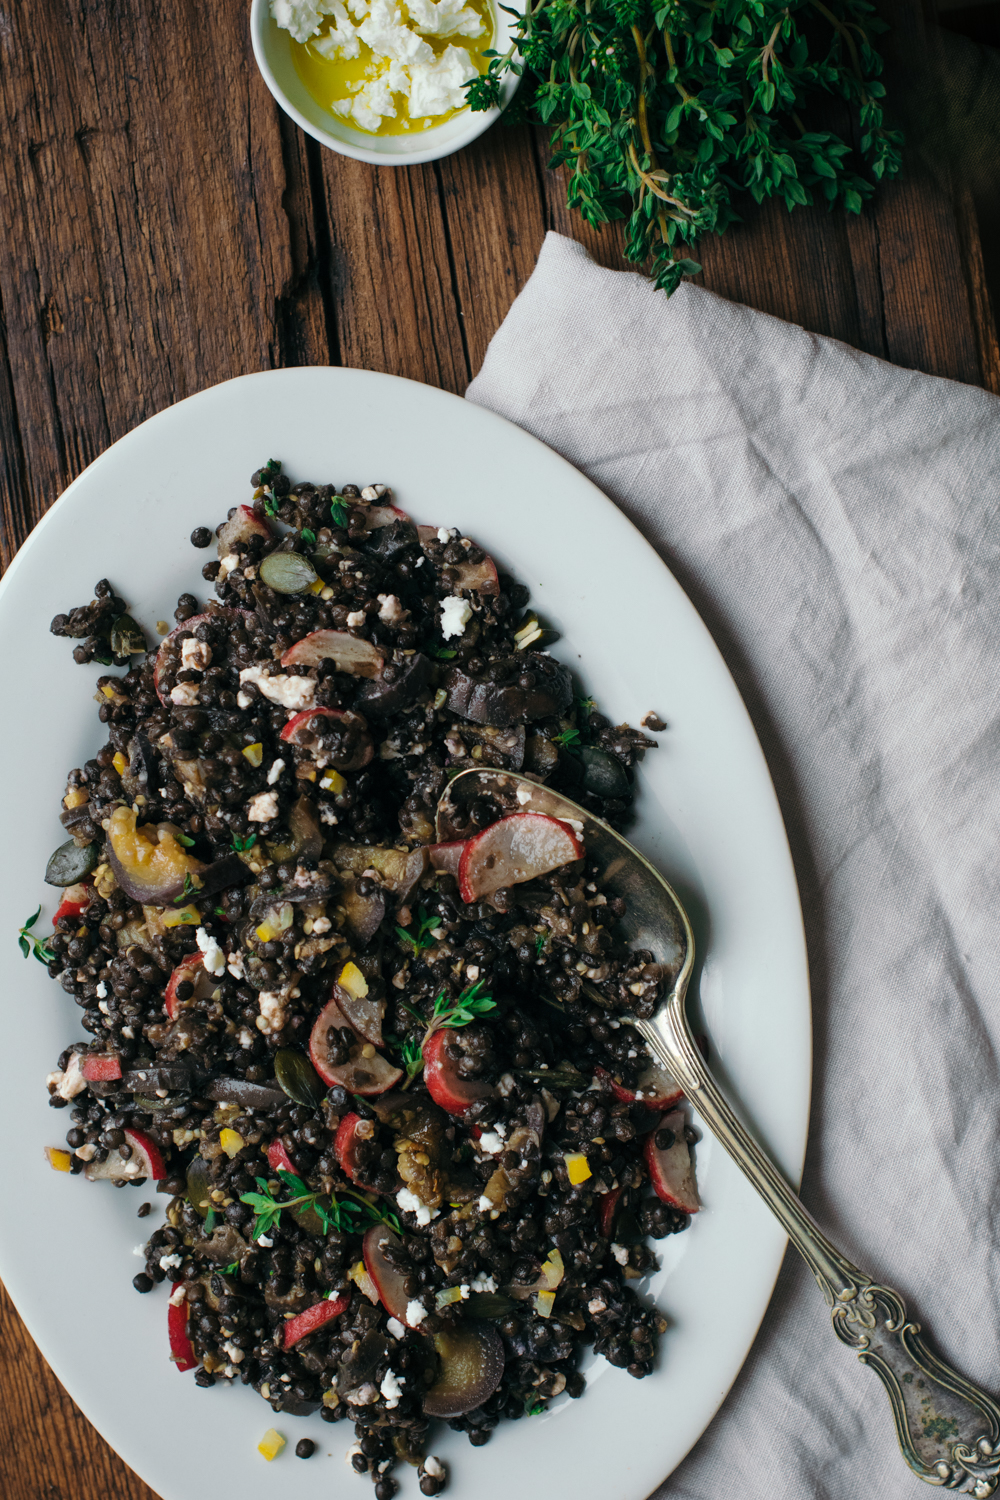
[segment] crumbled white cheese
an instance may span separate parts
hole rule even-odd
[[[226,1340],[222,1346],[233,1365],[239,1365],[243,1360],[245,1356],[243,1351],[233,1344],[230,1340]]]
[[[146,1246],[141,1244],[134,1247],[133,1252],[132,1252],[134,1256],[145,1261],[146,1257]]]
[[[410,68],[409,107],[411,118],[417,118],[438,115],[464,107],[466,103],[465,83],[476,73],[466,48],[450,45],[433,62]]]
[[[397,1375],[390,1369],[383,1378],[380,1386],[380,1390],[388,1409],[393,1409],[398,1405],[403,1392],[403,1387],[406,1382],[405,1377]]]
[[[286,1015],[286,993],[281,991],[273,992],[260,991],[259,996],[259,1006],[261,1014],[257,1017],[256,1024],[257,1028],[266,1034],[279,1031],[284,1027]]]
[[[423,1468],[424,1472],[434,1478],[442,1480],[446,1478],[446,1469],[439,1459],[433,1455],[427,1455],[423,1462]]]
[[[361,499],[370,502],[383,498],[387,491],[387,486],[383,483],[377,483],[364,487],[361,491]],[[352,8],[355,8],[355,13],[358,13],[357,0],[353,0]]]
[[[182,1256],[175,1252],[160,1256],[158,1264],[162,1270],[168,1271],[174,1268],[179,1267],[182,1263]]]
[[[196,943],[202,954],[203,967],[208,973],[217,976],[225,972],[226,968],[226,956],[215,938],[208,933],[204,927],[200,926],[196,930],[195,937]]]
[[[185,670],[204,671],[212,661],[212,651],[208,643],[189,636],[181,644],[181,667]]]
[[[325,824],[332,826],[338,823],[338,817],[334,810],[327,804],[321,804],[319,809],[321,821]]]
[[[240,566],[240,556],[235,553],[228,553],[220,561],[220,568],[216,581],[221,582]]]
[[[254,1041],[254,1037],[251,1031],[244,1025],[236,1036],[241,1048],[249,1050],[253,1045]]]
[[[479,1149],[487,1153],[492,1155],[500,1153],[503,1149],[503,1142],[499,1135],[493,1131],[484,1131],[480,1136],[478,1143]]]
[[[465,627],[472,617],[472,608],[468,601],[460,596],[447,596],[441,603],[441,633],[446,640],[464,634]]]
[[[100,1000],[97,1008],[106,1016],[109,1016],[110,1012],[109,1007],[106,1000]]]
[[[615,1259],[621,1267],[628,1264],[629,1253],[627,1247],[617,1243],[613,1243],[610,1248]]]
[[[411,21],[422,34],[442,37],[456,35],[476,37],[483,33],[484,23],[475,10],[464,5],[462,0],[407,0],[407,8]]]
[[[588,1302],[588,1311],[592,1316],[606,1310],[607,1304],[602,1298],[596,1296]]]
[[[412,1328],[416,1327],[427,1318],[427,1312],[422,1302],[415,1299],[408,1302],[405,1315],[408,1325]]]
[[[74,1153],[78,1158],[85,1162],[90,1162],[96,1156],[97,1148],[94,1143],[89,1142],[84,1145],[76,1149]]]
[[[317,935],[322,935],[330,931],[332,926],[331,920],[323,915],[314,919],[313,924],[313,933]]]
[[[432,1219],[438,1216],[439,1210],[432,1210],[409,1189],[404,1187],[396,1194],[396,1201],[401,1210],[411,1212],[415,1215],[418,1225],[425,1226],[430,1223]]]
[[[277,816],[278,810],[278,797],[276,792],[261,792],[252,797],[247,805],[247,813],[248,821],[262,823],[266,822]]]
[[[172,702],[176,705],[182,707],[189,707],[197,704],[199,697],[199,684],[192,682],[178,682],[172,690],[170,696]]]
[[[84,1089],[87,1085],[82,1073],[82,1053],[73,1053],[65,1071],[56,1070],[47,1075],[46,1082],[50,1092],[54,1092],[64,1099],[72,1099]]]
[[[240,684],[251,682],[255,684],[262,695],[270,701],[283,707],[299,711],[313,706],[317,682],[309,677],[282,675],[271,676],[265,666],[255,665],[240,670]]]
[[[272,764],[268,772],[267,779],[267,784],[272,786],[277,782],[285,768],[285,761],[279,757]]]
[[[478,1207],[481,1211],[486,1212],[492,1209],[493,1205],[491,1200],[486,1195],[481,1195],[478,1201]]]
[[[185,1286],[181,1282],[169,1298],[169,1305],[174,1306],[181,1306],[187,1299],[187,1294]]]
[[[360,45],[357,33],[357,28],[348,17],[347,10],[341,0],[325,0],[325,7],[331,17],[331,23],[327,32],[313,39],[314,50],[322,56],[332,60],[338,56],[348,60],[356,58],[360,55]]]
[[[96,994],[99,999],[106,999],[108,995],[108,991],[106,983],[104,981],[100,981],[96,987]]]
[[[516,792],[517,801],[522,806],[528,804],[532,799],[532,791],[523,785],[519,785]]]
[[[295,40],[301,43],[306,42],[319,28],[325,7],[321,0],[271,0],[271,14],[278,26],[291,32]]]
[[[363,610],[351,611],[347,616],[346,623],[349,628],[357,628],[363,626],[365,622],[366,616]],[[380,111],[380,113],[388,113],[388,111]],[[394,115],[395,111],[393,108],[392,112]]]
[[[448,543],[457,533],[454,529],[450,529],[442,527],[437,529],[437,539],[443,545]]]
[[[395,1339],[400,1340],[405,1336],[406,1330],[404,1325],[392,1316],[387,1322],[387,1330]]]
[[[252,702],[252,698],[245,691],[241,690],[237,693],[237,703],[240,708],[245,709],[249,708]]]
[[[494,1277],[480,1271],[473,1279],[470,1285],[471,1292],[482,1293],[491,1293],[497,1291],[497,1283]]]
[[[229,972],[235,979],[243,979],[245,976],[242,954],[237,950],[230,955],[227,966]]]
[[[266,1235],[262,1234],[257,1237],[256,1243],[264,1248],[273,1248],[273,1240]]]
[[[378,617],[383,623],[392,624],[400,623],[408,617],[409,611],[403,608],[396,594],[379,594],[377,598],[380,605]]]

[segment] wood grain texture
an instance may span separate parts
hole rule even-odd
[[[5,566],[32,525],[82,467],[133,426],[181,397],[235,375],[274,366],[334,363],[388,371],[460,392],[479,367],[490,338],[533,268],[544,233],[551,228],[580,240],[602,266],[621,267],[621,225],[592,230],[566,209],[564,173],[551,170],[545,132],[499,126],[463,153],[425,167],[380,170],[327,153],[280,114],[254,70],[243,0],[208,6],[187,0],[35,0],[0,14],[0,108],[6,128],[0,175],[5,234],[0,266],[0,560]],[[864,217],[743,204],[745,223],[698,246],[703,283],[714,290],[901,364],[1000,389],[1000,353],[995,326],[1000,158],[995,100],[997,72],[990,54],[943,48],[915,0],[881,0],[897,27],[887,43],[890,94],[912,139],[904,179],[881,190]],[[0,1450],[2,1500],[157,1500],[95,1434],[51,1374],[6,1298],[0,1294],[0,1375],[7,1404],[7,1440]]]

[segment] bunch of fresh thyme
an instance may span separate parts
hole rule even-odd
[[[680,246],[711,230],[720,234],[738,218],[731,196],[744,189],[758,202],[776,195],[790,208],[822,199],[857,213],[878,180],[899,171],[901,135],[883,125],[881,63],[869,37],[886,29],[867,0],[648,0],[528,0],[516,23],[516,41],[504,56],[492,52],[488,72],[466,86],[473,111],[499,105],[501,80],[506,72],[531,75],[535,85],[525,107],[531,116],[552,128],[553,165],[570,164],[568,201],[592,226],[626,218],[626,259],[649,266],[657,285],[671,294],[684,275],[700,271],[698,263],[680,256]],[[822,93],[842,97],[858,121],[858,162],[850,145],[830,131],[809,129],[802,119],[810,102]]]

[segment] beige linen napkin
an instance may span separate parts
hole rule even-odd
[[[769,759],[796,863],[810,948],[815,1034],[814,1104],[803,1197],[838,1244],[871,1273],[899,1289],[948,1357],[971,1377],[1000,1392],[1000,574],[1000,401],[980,390],[901,369],[686,284],[668,301],[638,275],[600,270],[577,244],[550,234],[533,275],[511,310],[467,395],[541,438],[591,477],[643,530],[690,594],[729,662]],[[718,1418],[658,1494],[668,1500],[911,1500],[925,1492],[900,1460],[882,1387],[832,1335],[827,1309],[806,1269],[790,1252],[761,1333]]]

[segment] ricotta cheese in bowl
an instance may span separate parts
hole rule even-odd
[[[448,154],[486,129],[499,111],[472,112],[467,105],[466,83],[487,70],[489,49],[503,50],[508,43],[506,19],[499,19],[493,0],[253,0],[252,25],[255,53],[263,75],[279,103],[310,133],[334,149],[368,161],[415,163]]]

